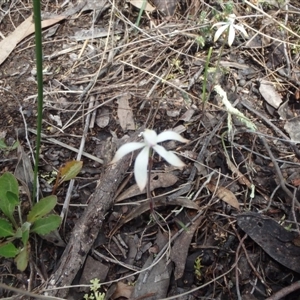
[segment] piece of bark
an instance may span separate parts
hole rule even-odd
[[[199,226],[201,221],[203,220],[203,217],[199,217],[187,230],[184,230],[176,240],[171,250],[170,258],[175,264],[175,269],[174,274],[175,280],[177,280],[183,276],[186,264],[190,244],[195,232]]]
[[[47,291],[47,295],[66,298],[69,289],[50,290],[59,287],[70,286],[76,275],[83,265],[88,254],[104,222],[106,213],[111,209],[114,203],[113,199],[117,190],[125,175],[130,165],[132,159],[132,155],[126,155],[123,159],[112,165],[110,165],[103,171],[99,180],[95,191],[90,197],[88,201],[88,205],[80,219],[76,223],[72,231],[71,236],[62,256],[57,269],[51,276],[46,289],[51,289]],[[136,141],[142,129],[132,135],[133,136],[126,142]]]

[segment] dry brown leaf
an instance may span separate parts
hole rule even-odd
[[[29,199],[31,199],[32,189],[34,178],[34,172],[32,167],[30,158],[25,152],[22,145],[19,144],[17,149],[18,157],[18,161],[16,165],[14,174],[16,177],[21,183],[27,194]]]
[[[133,286],[129,286],[128,284],[124,284],[123,282],[117,282],[117,285],[116,290],[112,296],[111,297],[112,300],[117,299],[121,297],[126,297],[124,298],[130,299],[131,296],[134,288]]]
[[[288,120],[284,126],[284,128],[290,137],[292,142],[296,143],[300,143],[300,134],[299,130],[300,122],[300,118],[299,116],[292,119]]]
[[[229,168],[236,177],[237,175],[237,179],[240,184],[245,185],[250,189],[252,189],[252,184],[245,175],[242,174],[238,169],[231,161],[227,155],[226,157],[226,161]]]
[[[135,283],[133,293],[130,299],[143,299],[147,300],[156,299],[165,299],[167,295],[169,289],[171,276],[173,265],[168,263],[168,259],[166,255],[162,256],[155,264],[154,261],[154,255],[150,254],[147,259],[142,268],[144,270],[149,270],[146,277],[145,272],[141,272],[138,278]],[[157,234],[156,239],[154,243],[159,250],[163,249],[163,247],[169,243],[169,237],[167,233],[159,230]]]
[[[34,24],[33,18],[34,17],[30,16],[16,28],[13,32],[0,42],[0,65],[4,62],[11,52],[15,49],[16,45],[26,37],[33,33],[35,29]],[[42,28],[48,27],[52,25],[57,23],[66,18],[66,16],[57,16],[54,18],[42,21]]]
[[[140,9],[144,6],[143,5],[144,0],[129,0],[128,2],[130,3],[137,8]],[[149,12],[153,12],[155,9],[155,7],[154,7],[146,1],[146,5],[144,9],[145,11]]]
[[[199,217],[187,230],[182,231],[182,232],[176,240],[171,250],[170,259],[174,262],[175,266],[175,269],[174,274],[175,280],[177,280],[183,276],[184,272],[189,249],[191,241],[194,235],[195,230],[198,228],[203,218]]]
[[[271,82],[268,82],[263,80],[263,81],[260,82],[260,85],[259,90],[261,94],[267,103],[273,107],[277,109],[281,104],[282,102],[282,98],[278,92],[276,90],[274,86]]]
[[[184,197],[179,197],[170,201],[165,197],[159,197],[153,199],[155,208],[172,205],[173,206],[180,206],[188,208],[197,210],[197,212],[200,208],[196,203],[189,199]],[[123,225],[130,221],[139,216],[150,209],[150,200],[147,200],[131,210],[127,216],[118,224],[116,226],[110,233],[109,236],[113,236]]]
[[[218,186],[220,187],[216,187],[213,183],[209,183],[206,185],[209,190],[213,193],[215,192],[216,196],[225,202],[229,204],[233,207],[239,210],[239,203],[237,199],[233,193],[229,190],[224,187]]]
[[[121,95],[118,100],[118,110],[117,112],[120,123],[120,125],[124,131],[131,130],[135,130],[135,125],[131,108],[129,105],[129,100],[131,97],[129,93],[124,93],[126,94]]]
[[[177,2],[180,2],[177,0],[152,0],[153,4],[155,5],[158,10],[167,16],[173,16],[175,12],[176,8]]]
[[[195,112],[195,110],[191,108],[189,109],[178,119],[183,121],[186,122],[190,122]]]
[[[177,182],[178,178],[174,175],[170,173],[155,173],[157,174],[152,174],[150,178],[150,191],[153,191],[154,189],[163,187],[163,188],[172,186],[173,185]],[[142,193],[136,184],[130,187],[120,195],[119,195],[115,201],[119,202],[125,199],[131,198],[131,197],[146,193],[145,189]]]
[[[293,186],[298,187],[300,186],[300,178],[297,178],[293,180],[292,181]]]

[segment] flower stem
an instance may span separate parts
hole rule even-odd
[[[154,210],[154,203],[151,193],[150,186],[151,172],[153,164],[153,159],[150,155],[149,158],[149,162],[148,167],[149,165],[148,172],[148,176],[146,188],[147,194],[147,198],[151,199],[150,200],[150,213],[153,214]]]

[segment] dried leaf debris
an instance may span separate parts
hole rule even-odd
[[[101,279],[99,290],[111,299],[162,299],[168,297],[212,298],[245,299],[251,295],[252,299],[273,299],[282,288],[282,294],[296,292],[299,271],[295,262],[299,255],[299,148],[299,41],[298,18],[299,2],[291,0],[282,7],[273,1],[263,5],[245,0],[242,5],[236,1],[222,4],[197,1],[79,1],[59,1],[42,3],[44,17],[44,102],[43,147],[41,151],[40,186],[42,194],[52,194],[54,173],[64,164],[76,158],[76,153],[83,151],[83,166],[69,194],[71,201],[62,227],[52,239],[32,241],[33,257],[31,265],[25,272],[17,274],[12,262],[2,257],[0,270],[5,285],[0,297],[11,297],[9,285],[17,288],[19,292],[66,297],[71,295],[83,300],[84,289],[62,287],[75,284],[74,279],[84,271],[80,283],[88,283],[92,276]],[[31,149],[35,147],[36,83],[34,58],[32,15],[30,4],[18,1],[0,1],[1,42],[0,47],[1,118],[0,123],[0,173],[10,170],[21,176],[24,205],[21,209],[26,211],[30,192]],[[114,167],[108,164],[127,136],[138,142],[138,132],[142,127],[152,129],[159,133],[169,129],[181,128],[180,134],[190,141],[187,145],[166,141],[161,145],[174,153],[187,165],[182,169],[173,168],[157,156],[152,157],[152,172],[148,189],[141,194],[132,177],[135,154],[127,157]],[[225,26],[214,43],[215,24],[225,22],[232,13],[249,37],[247,41],[242,34],[231,35],[229,49]],[[66,185],[57,190],[60,205],[56,209],[59,214],[68,194]],[[96,261],[103,273],[88,267]],[[20,143],[19,152],[12,147],[17,139]],[[81,149],[80,144],[83,139],[85,147]],[[270,255],[262,259],[264,251]]]

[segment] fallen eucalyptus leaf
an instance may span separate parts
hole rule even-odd
[[[176,176],[171,173],[158,173],[154,174],[151,174],[150,181],[150,191],[163,187],[164,188],[169,187],[175,184],[178,180],[177,176]],[[131,186],[116,198],[115,202],[119,202],[126,199],[142,194],[146,192],[145,190],[141,192],[136,183],[135,185]]]
[[[278,92],[276,90],[273,84],[264,80],[263,79],[260,83],[259,91],[267,103],[273,107],[277,109],[281,104],[282,103],[282,99]]]

